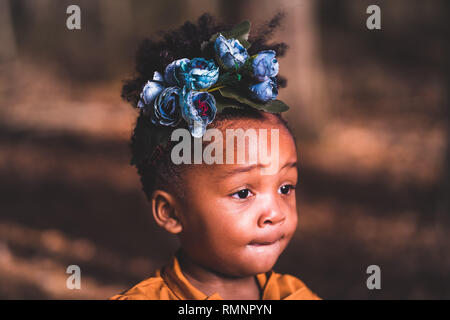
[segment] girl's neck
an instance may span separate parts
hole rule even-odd
[[[192,285],[209,296],[217,292],[224,300],[230,300],[234,299],[239,300],[261,300],[261,294],[259,285],[255,276],[243,277],[242,278],[228,277],[214,272],[199,265],[193,261],[181,250],[179,250],[177,257],[184,275]]]

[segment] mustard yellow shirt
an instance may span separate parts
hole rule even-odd
[[[115,295],[109,298],[111,300],[223,300],[219,294],[215,293],[209,296],[205,294],[191,284],[182,273],[178,259],[174,256],[170,264],[162,268],[157,270],[153,276],[139,283],[123,293]],[[301,280],[291,275],[277,273],[272,270],[266,273],[257,274],[256,278],[259,285],[262,290],[262,300],[321,300],[318,296],[311,291]]]

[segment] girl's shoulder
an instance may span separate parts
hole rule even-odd
[[[168,287],[164,280],[161,276],[160,270],[157,270],[153,276],[142,281],[125,291],[120,294],[115,295],[109,298],[109,300],[176,300],[177,298],[173,293]]]

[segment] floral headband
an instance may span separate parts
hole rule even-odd
[[[201,45],[202,52],[210,47],[214,52],[215,60],[209,60],[199,57],[191,59],[184,58],[174,61],[166,66],[164,75],[155,70],[153,79],[146,83],[140,95],[138,107],[150,114],[152,123],[168,127],[174,127],[183,119],[187,122],[189,130],[193,137],[199,138],[204,135],[207,125],[213,121],[217,112],[221,112],[226,107],[242,108],[242,104],[264,111],[275,113],[287,111],[289,107],[281,101],[276,99],[278,92],[276,76],[280,70],[275,51],[271,50],[262,51],[252,56],[248,54],[247,50],[251,44],[247,41],[250,30],[250,21],[244,21],[236,26],[231,30],[215,34]]]

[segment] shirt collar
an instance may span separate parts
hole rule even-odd
[[[161,276],[168,286],[177,297],[179,300],[224,300],[217,292],[209,296],[204,293],[192,285],[186,278],[181,270],[180,264],[176,254],[170,264],[162,268],[161,272]],[[262,300],[275,300],[280,299],[279,290],[274,290],[276,285],[275,281],[275,277],[273,277],[274,272],[272,270],[268,272],[257,274],[255,277],[263,293],[262,296]]]

